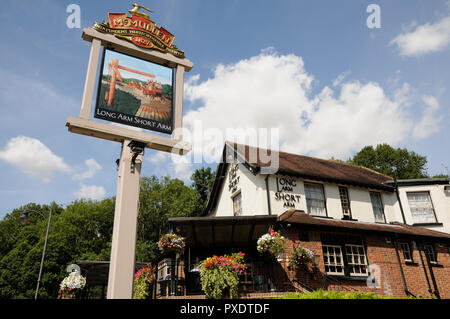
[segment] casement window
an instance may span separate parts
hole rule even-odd
[[[321,233],[323,258],[324,258],[325,272],[329,275],[338,275],[356,277],[364,277],[368,276],[368,265],[365,248],[360,237],[359,236],[345,235],[339,235],[324,233],[322,235]]]
[[[431,263],[437,263],[437,256],[433,245],[431,244],[425,244],[424,247],[424,249],[426,256],[430,262]]]
[[[404,260],[404,261],[409,262],[413,262],[411,247],[409,243],[399,243],[401,249],[403,254]]]
[[[410,209],[412,217],[413,223],[435,223],[437,222],[431,199],[429,192],[408,192],[407,194],[408,202]]]
[[[325,202],[324,190],[322,184],[306,183],[304,184],[305,190],[305,194],[307,205],[307,210],[308,214],[313,215],[323,216],[327,216]]]
[[[363,245],[345,244],[345,248],[349,270],[350,275],[357,276],[367,276],[367,265],[366,256]]]
[[[242,213],[242,196],[240,191],[238,194],[233,197],[233,212],[234,216],[240,216]]]
[[[335,245],[322,245],[323,256],[324,258],[325,270],[327,274],[344,275],[344,264],[342,255],[341,246]]]
[[[345,187],[339,187],[339,192],[342,210],[344,218],[349,219],[351,219],[350,202],[348,194],[348,189]]]
[[[383,204],[381,198],[381,194],[378,192],[370,192],[370,196],[373,210],[374,214],[375,222],[380,222],[384,223],[385,221]]]

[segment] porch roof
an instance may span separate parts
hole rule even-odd
[[[177,232],[186,238],[186,244],[190,247],[210,247],[212,246],[219,247],[242,246],[255,244],[259,237],[268,231],[269,227],[275,224],[277,220],[277,216],[263,215],[257,215],[253,216],[240,216],[200,217],[185,217],[169,218],[169,222]]]
[[[308,225],[311,226],[336,228],[344,230],[371,232],[378,232],[394,234],[417,237],[425,237],[438,239],[446,241],[450,241],[450,234],[428,229],[423,227],[412,226],[399,223],[393,223],[387,224],[345,220],[338,220],[312,216],[304,213],[304,212],[291,209],[279,216],[278,222]]]

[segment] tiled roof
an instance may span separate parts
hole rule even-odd
[[[267,157],[272,157],[277,154],[279,159],[278,167],[279,165],[278,173],[300,176],[309,179],[366,187],[393,191],[394,188],[390,185],[384,183],[393,179],[388,176],[364,167],[342,163],[335,161],[284,152],[280,152],[262,149],[251,146],[232,143],[227,145],[232,148],[248,163],[256,168],[268,167],[271,163],[265,163],[259,155],[267,152]],[[254,157],[250,154],[258,154]]]
[[[291,209],[280,215],[278,220],[281,222],[328,227],[339,228],[363,231],[369,231],[391,233],[407,235],[413,236],[428,237],[450,239],[450,234],[419,227],[410,226],[398,223],[392,224],[371,223],[367,222],[351,221],[339,220],[317,217],[312,216],[302,212]]]

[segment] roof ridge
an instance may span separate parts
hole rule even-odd
[[[369,168],[361,165],[347,163],[329,159],[325,159],[313,156],[306,155],[289,152],[278,150],[278,151],[266,148],[264,148],[247,144],[235,143],[229,142],[225,142],[235,145],[241,145],[254,148],[266,150],[273,152],[275,152],[297,156],[309,158],[321,161],[337,163],[338,164],[366,170],[370,171],[377,174],[378,175],[385,177],[390,180],[394,179],[392,177]]]

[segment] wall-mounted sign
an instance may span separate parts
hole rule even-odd
[[[113,51],[105,49],[98,86],[97,100],[94,117],[110,121],[170,134],[173,126],[173,70],[164,66]]]
[[[129,17],[124,13],[108,13],[108,21],[104,21],[101,23],[96,22],[93,28],[100,32],[112,34],[119,38],[125,39],[133,43],[138,46],[149,49],[156,49],[163,52],[167,52],[179,58],[184,58],[184,52],[180,50],[173,44],[174,36],[168,31],[165,28],[156,26],[155,22],[151,21],[148,14],[139,11],[139,9],[143,9],[152,12],[151,10],[142,6],[133,3],[134,8],[128,11],[132,15]]]
[[[233,193],[237,191],[237,187],[239,183],[240,176],[237,175],[238,169],[238,164],[235,164],[231,166],[229,173],[229,185],[228,183],[229,190],[232,194]]]
[[[276,178],[277,185],[277,189],[275,195],[275,199],[278,201],[283,201],[283,207],[290,208],[295,208],[295,204],[300,202],[301,195],[293,194],[294,189],[297,185],[295,180],[291,178],[280,178]]]

